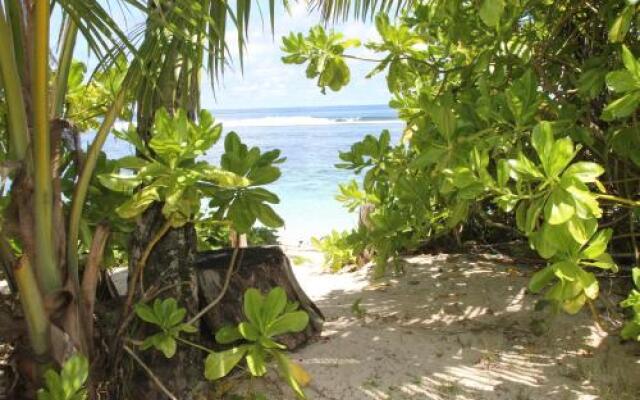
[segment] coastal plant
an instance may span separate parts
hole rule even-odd
[[[354,232],[350,231],[340,231],[332,230],[330,233],[320,238],[312,237],[311,242],[315,249],[323,253],[324,257],[324,265],[334,272],[339,270],[346,266],[353,265],[357,263],[357,250],[353,247],[357,242],[354,238]]]
[[[164,110],[159,110],[155,115],[151,139],[147,149],[133,129],[117,134],[126,139],[135,146],[140,156],[127,156],[116,161],[118,167],[127,173],[114,173],[98,175],[101,184],[114,191],[132,194],[129,199],[117,207],[116,211],[121,218],[127,219],[139,216],[155,202],[163,203],[162,214],[174,229],[185,224],[200,210],[202,200],[211,187],[234,188],[246,186],[250,183],[247,179],[198,159],[202,156],[216,143],[222,132],[222,126],[216,123],[207,111],[201,111],[197,125],[189,120],[184,111],[179,109],[173,118]]]
[[[364,45],[374,55],[364,57],[342,51],[331,56],[374,64],[369,77],[384,72],[391,97],[389,104],[405,123],[400,143],[391,143],[388,134],[369,135],[341,154],[338,166],[365,176],[358,182],[341,186],[339,198],[350,211],[370,202],[376,209],[370,214],[366,234],[360,235],[357,246],[371,249],[381,272],[400,254],[449,236],[459,237],[470,224],[479,224],[482,230],[498,230],[524,239],[547,266],[533,275],[528,288],[534,293],[546,289],[545,299],[556,308],[574,314],[588,304],[591,311],[600,291],[595,272],[614,273],[620,264],[638,263],[640,256],[638,243],[640,164],[635,149],[637,145],[638,73],[640,45],[635,34],[637,4],[630,2],[601,1],[592,11],[567,1],[508,2],[489,0],[476,3],[457,2],[413,2],[395,20],[383,14],[374,17],[379,38]],[[323,53],[316,27],[310,35],[291,35],[283,40],[284,63],[318,65]],[[590,32],[588,42],[580,41],[578,32]],[[334,3],[331,15],[345,10]],[[335,87],[349,84],[346,78]]]
[[[64,362],[59,373],[52,369],[48,369],[44,374],[44,388],[37,391],[37,400],[84,400],[88,398],[85,386],[89,373],[89,363],[87,358],[81,355],[74,355]]]
[[[108,361],[91,371],[88,379],[109,374],[92,374],[96,370],[121,367],[122,335],[126,330],[130,308],[121,315],[111,307],[94,307],[103,300],[96,295],[102,269],[119,261],[105,261],[105,253],[136,266],[140,253],[131,243],[152,248],[139,231],[151,224],[137,210],[164,208],[171,224],[186,229],[196,206],[191,200],[199,193],[193,187],[181,189],[184,178],[209,187],[230,179],[245,183],[245,179],[193,161],[196,171],[185,173],[172,157],[188,163],[180,149],[158,146],[152,151],[146,127],[152,125],[157,111],[164,107],[171,116],[185,108],[189,120],[201,128],[200,100],[201,72],[206,70],[214,82],[229,59],[228,38],[218,27],[236,25],[241,64],[252,0],[240,0],[231,5],[219,2],[172,1],[148,2],[129,0],[119,2],[125,14],[131,11],[144,22],[132,32],[124,32],[113,11],[102,2],[90,0],[40,1],[25,2],[0,0],[0,159],[3,179],[0,260],[14,298],[22,307],[25,324],[16,324],[17,354],[25,355],[20,364],[37,373],[23,376],[33,380],[17,386],[29,390],[41,380],[45,365],[60,368],[71,353],[79,353],[92,360],[105,350],[93,341],[98,337],[110,344]],[[139,145],[137,155],[116,165],[101,151],[117,120],[130,121],[136,112]],[[95,175],[112,174],[116,168],[127,169],[141,181],[139,187],[131,182],[126,191],[111,192],[101,185]],[[73,61],[79,42],[84,44],[97,69],[90,71],[83,65]],[[175,145],[173,134],[183,135],[184,119],[178,119],[181,124],[159,133],[170,147]],[[268,221],[280,221],[256,200]],[[112,210],[116,203],[125,217],[136,215],[135,223]],[[102,318],[117,322],[115,331],[111,323],[93,324]],[[60,33],[57,46],[53,47],[52,30]],[[267,2],[273,22],[275,0]],[[121,390],[126,385],[111,385],[106,391]],[[129,296],[132,301],[137,287],[129,286]],[[83,141],[80,132],[94,131]],[[191,140],[190,151],[201,145]],[[145,184],[157,185],[147,190]]]
[[[633,288],[626,299],[621,302],[621,307],[631,309],[632,313],[632,318],[628,321],[626,323],[621,332],[622,339],[640,340],[640,267],[636,267],[632,269],[632,279],[635,287]]]
[[[274,360],[282,377],[300,398],[305,398],[302,387],[308,383],[310,378],[307,372],[299,365],[288,358],[284,353],[286,347],[276,341],[278,336],[283,334],[300,332],[306,328],[309,322],[309,317],[307,313],[298,309],[298,303],[288,301],[285,291],[280,287],[273,287],[266,296],[254,288],[247,289],[244,294],[243,309],[246,320],[235,326],[226,326],[219,329],[215,335],[216,342],[221,345],[230,345],[239,341],[243,343],[221,351],[212,350],[181,337],[181,333],[194,333],[197,329],[188,322],[184,322],[187,313],[186,309],[178,306],[176,300],[172,298],[162,300],[156,299],[152,306],[140,303],[135,306],[136,315],[142,320],[156,327],[160,331],[145,338],[140,344],[141,351],[153,348],[162,352],[167,359],[175,355],[178,342],[204,351],[208,354],[204,363],[204,377],[209,380],[217,380],[227,375],[244,359],[250,374],[255,377],[264,376],[267,372],[267,366],[270,361]]]
[[[162,300],[156,299],[152,306],[142,303],[137,303],[134,309],[137,316],[142,320],[158,327],[161,331],[144,339],[141,345],[141,350],[146,350],[150,348],[154,348],[162,352],[166,358],[170,358],[174,356],[177,348],[177,342],[181,333],[193,333],[197,331],[196,327],[183,322],[187,312],[186,308],[179,307],[175,299],[171,298]]]
[[[285,291],[280,287],[275,287],[268,292],[266,296],[256,289],[251,288],[244,292],[243,310],[246,320],[235,326],[226,326],[219,329],[215,336],[216,342],[223,345],[228,345],[240,341],[245,342],[222,351],[212,352],[205,361],[205,377],[210,380],[217,380],[227,375],[241,360],[245,360],[249,373],[256,377],[264,376],[267,372],[267,365],[270,360],[274,360],[282,377],[296,394],[300,398],[306,398],[302,388],[310,381],[308,373],[298,364],[288,358],[284,353],[287,347],[276,341],[278,336],[283,334],[300,332],[306,328],[309,322],[309,317],[307,313],[298,309],[298,302],[288,302]]]

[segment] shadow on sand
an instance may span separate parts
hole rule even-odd
[[[640,383],[639,344],[621,343],[615,333],[609,336],[595,325],[587,310],[575,316],[559,315],[551,321],[547,315],[533,310],[537,297],[525,292],[530,270],[494,264],[465,257],[440,255],[407,258],[404,276],[371,283],[364,272],[334,275],[302,273],[301,283],[327,317],[322,338],[291,356],[311,373],[314,379],[306,391],[311,399],[557,399],[640,399]],[[289,398],[289,390],[280,388],[273,377],[267,380],[265,390],[277,398]],[[323,293],[316,288],[333,282],[334,286]],[[538,336],[533,331],[544,329],[549,331]]]

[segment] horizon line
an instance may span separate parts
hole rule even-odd
[[[267,110],[290,109],[308,109],[327,108],[350,107],[377,107],[384,106],[390,108],[388,104],[384,103],[379,103],[377,104],[347,104],[325,105],[321,105],[315,106],[311,105],[297,106],[297,105],[269,107],[268,106],[260,107],[234,108],[226,108],[204,107],[202,108],[208,110],[221,111],[237,111],[260,110]]]

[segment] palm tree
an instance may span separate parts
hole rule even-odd
[[[103,145],[114,124],[127,104],[135,99],[139,135],[146,140],[155,111],[162,107],[172,110],[183,108],[194,118],[199,108],[200,72],[205,67],[214,82],[221,76],[229,54],[226,25],[235,25],[241,64],[252,6],[259,6],[258,1],[237,0],[233,6],[224,0],[189,0],[161,1],[119,0],[121,6],[144,13],[147,23],[136,35],[128,36],[98,0],[0,0],[0,105],[6,108],[4,170],[10,170],[9,204],[4,211],[0,236],[0,258],[23,308],[32,356],[27,362],[37,370],[51,362],[59,365],[73,352],[78,351],[89,356],[94,355],[92,316],[98,271],[109,229],[97,228],[91,233],[93,243],[82,274],[79,259],[79,234],[88,192]],[[98,57],[100,70],[114,66],[119,56],[126,55],[130,61],[123,81],[101,118],[101,124],[86,155],[76,161],[73,195],[68,199],[62,194],[61,181],[64,130],[70,125],[65,104],[69,74],[78,34],[84,37],[92,53]],[[329,1],[311,0],[308,5],[313,9],[320,9],[326,20],[345,17],[350,13],[363,18],[375,11],[408,5],[412,1]],[[132,263],[150,242],[157,214],[151,211],[143,220],[133,247]],[[52,7],[59,7],[64,18],[60,49],[56,57],[51,57],[50,44]],[[275,1],[269,0],[269,17],[273,30]],[[189,227],[175,234],[187,239]],[[180,272],[189,267],[188,261],[175,271]]]

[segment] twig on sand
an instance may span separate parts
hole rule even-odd
[[[134,351],[125,344],[122,345],[124,349],[142,368],[149,376],[158,387],[169,399],[174,400],[178,400],[178,398],[170,392],[157,376],[153,372],[135,353]]]

